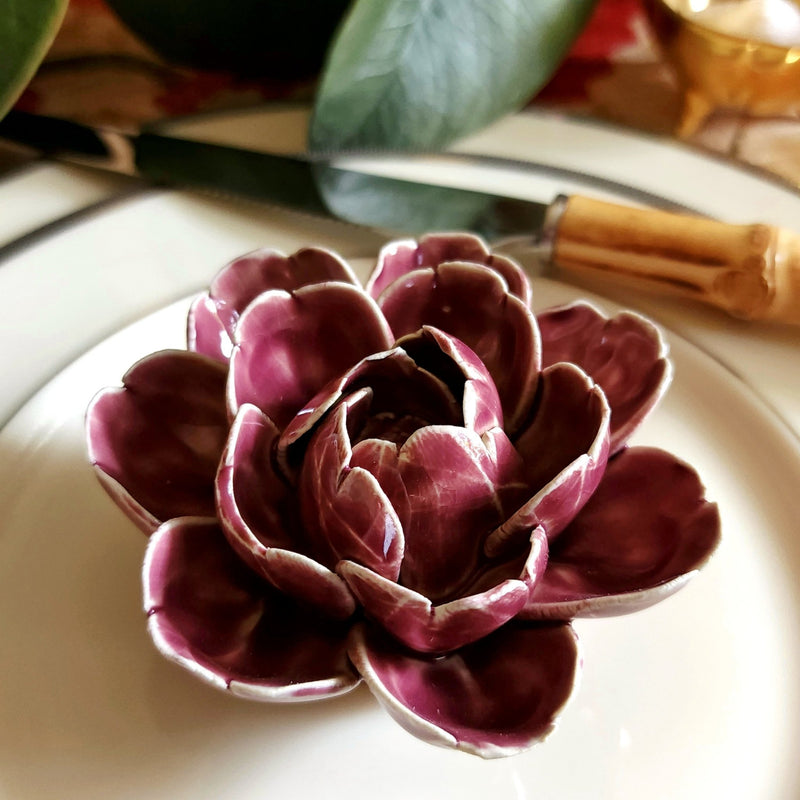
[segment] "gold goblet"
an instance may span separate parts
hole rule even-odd
[[[800,4],[791,0],[644,0],[645,7],[665,56],[674,66],[684,94],[683,110],[677,133],[681,137],[691,136],[714,109],[734,110],[746,115],[761,117],[797,115],[800,110]]]

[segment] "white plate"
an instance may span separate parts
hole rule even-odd
[[[800,536],[800,345],[798,332],[746,325],[700,309],[626,295],[624,303],[642,308],[715,357],[709,358],[677,335],[671,337],[677,373],[673,390],[638,439],[668,447],[697,466],[722,511],[725,539],[714,562],[680,594],[641,615],[579,624],[586,664],[583,683],[552,738],[526,755],[493,763],[423,745],[394,725],[364,690],[328,703],[293,708],[249,704],[213,691],[156,655],[145,632],[138,579],[144,541],[103,494],[84,460],[82,412],[97,387],[115,382],[138,355],[182,341],[185,302],[148,317],[86,354],[53,380],[53,374],[115,330],[205,285],[224,261],[259,245],[291,249],[308,242],[328,244],[348,256],[375,252],[378,237],[294,214],[185,193],[150,192],[110,205],[5,255],[0,265],[0,371],[0,424],[45,384],[0,435],[0,799],[281,798],[316,794],[337,798],[547,798],[796,800],[800,793],[800,772],[794,762],[800,724]],[[439,169],[416,159],[396,165],[402,174],[544,200],[561,190],[596,191],[615,181],[621,200],[647,191],[724,218],[790,224],[800,218],[800,195],[684,148],[587,122],[534,112],[511,118],[464,144],[461,150],[537,162],[545,168],[471,162]],[[17,208],[51,209],[53,182],[21,180],[9,200]],[[538,306],[576,297],[576,289],[539,279],[535,287]],[[61,190],[75,192],[75,209],[95,197],[93,181],[70,170]]]
[[[361,799],[601,798],[791,800],[800,789],[795,759],[800,691],[800,599],[792,574],[800,574],[799,512],[800,456],[795,440],[738,380],[678,336],[670,336],[677,377],[665,401],[637,439],[667,447],[697,466],[722,511],[725,542],[708,568],[676,596],[638,615],[579,623],[585,662],[583,682],[551,738],[525,755],[491,762],[422,744],[390,721],[363,687],[345,698],[301,706],[270,706],[238,700],[204,685],[157,654],[146,635],[138,581],[145,540],[103,494],[86,463],[82,427],[84,409],[95,389],[115,381],[136,357],[159,347],[182,345],[185,301],[144,319],[84,355],[40,392],[0,434],[0,501],[4,526],[0,542],[0,796],[22,800],[59,797],[84,800],[327,797]],[[540,279],[534,287],[539,306],[575,298],[575,290]]]

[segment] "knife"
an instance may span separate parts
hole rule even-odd
[[[427,230],[471,230],[494,242],[512,239],[532,246],[541,258],[575,274],[603,275],[710,304],[739,318],[800,324],[800,235],[766,224],[732,225],[705,218],[661,210],[628,207],[578,195],[560,196],[549,204],[481,192],[385,177],[335,166],[328,157],[288,157],[174,137],[147,130],[132,134],[111,129],[90,127],[71,121],[12,111],[0,123],[0,137],[34,148],[46,155],[139,177],[158,184],[226,192],[387,231],[418,234]]]

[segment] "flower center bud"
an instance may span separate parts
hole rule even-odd
[[[356,440],[361,441],[368,439],[379,439],[391,442],[400,447],[417,430],[430,424],[430,421],[413,414],[398,414],[390,412],[383,412],[368,417]]]

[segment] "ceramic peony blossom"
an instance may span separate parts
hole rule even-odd
[[[426,741],[488,757],[515,754],[545,737],[573,690],[580,660],[573,618],[631,612],[657,602],[684,585],[713,552],[719,537],[719,518],[694,471],[666,451],[625,444],[665,391],[672,373],[656,327],[632,312],[609,318],[582,302],[533,315],[529,284],[520,267],[469,235],[433,235],[386,245],[364,289],[343,260],[329,251],[308,247],[288,257],[271,250],[256,251],[227,265],[189,311],[187,350],[155,352],[130,368],[121,387],[102,390],[87,411],[89,458],[110,495],[150,537],[142,575],[149,631],[159,651],[211,684],[248,698],[270,701],[315,700],[351,691],[362,679],[399,724]]]

